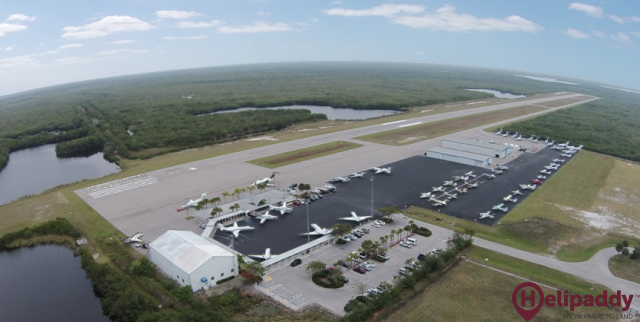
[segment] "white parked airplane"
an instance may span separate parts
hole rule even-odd
[[[443,186],[439,186],[441,187],[434,187],[432,188],[432,192],[444,192],[445,190],[444,191]]]
[[[486,211],[488,212],[480,213],[480,219],[490,218],[492,219],[494,218],[494,214],[493,216],[490,211]]]
[[[317,224],[311,224],[311,226],[314,230],[314,231],[307,233],[301,233],[298,235],[303,236],[308,236],[306,235],[313,236],[322,236],[330,234],[333,232],[333,229],[327,229],[319,227]]]
[[[544,169],[540,171],[542,174],[546,174],[548,175],[552,173],[546,169]]]
[[[433,198],[431,198],[430,201],[431,201],[433,206],[438,207],[443,207],[447,205],[447,200],[440,201],[440,200]]]
[[[286,205],[280,206],[274,206],[270,204],[269,205],[269,210],[278,211],[279,211],[281,215],[284,215],[286,213],[290,213],[292,212],[292,208],[286,207]]]
[[[457,199],[457,194],[449,194],[448,192],[444,192],[444,195],[446,195],[448,200]]]
[[[513,202],[513,203],[517,202],[517,199],[512,197],[512,195],[509,195],[503,198],[503,200],[507,202]]]
[[[496,165],[496,168],[502,170],[507,170],[509,169],[508,166],[506,166]]]
[[[345,182],[350,180],[350,178],[348,177],[336,177],[332,179],[332,182]]]
[[[564,163],[565,161],[565,159],[553,159],[552,161],[555,163]]]
[[[269,185],[273,182],[276,172],[273,172],[271,176],[270,177],[255,181],[250,185],[253,186],[255,186],[253,187],[263,184],[265,184]]]
[[[376,174],[385,173],[390,174],[392,168],[391,167],[385,168],[371,167],[370,170],[373,170],[375,175]]]
[[[509,136],[509,131],[506,132],[506,133],[501,136],[505,137]]]
[[[564,153],[559,156],[561,156],[567,158],[569,158],[573,156],[570,154]]]
[[[478,187],[478,183],[476,182],[474,183],[464,183],[466,184],[468,188],[476,188]]]
[[[443,185],[444,186],[453,186],[455,185],[453,181],[445,181]]]
[[[549,139],[548,136],[544,142],[541,142],[547,144],[549,143]]]
[[[523,194],[520,190],[516,190],[511,192],[513,193],[511,194],[516,195],[523,195]]]
[[[546,179],[547,177],[543,175],[539,175],[538,174],[537,179]]]
[[[262,224],[267,220],[276,220],[279,218],[276,216],[270,215],[268,211],[266,213],[259,215],[255,215],[256,218],[260,219],[260,224]]]
[[[469,180],[469,176],[454,176],[454,180],[456,181],[460,181],[461,180],[465,181]]]
[[[556,143],[555,140],[550,141],[552,142],[547,143],[547,146],[552,146]]]
[[[471,171],[466,173],[465,172],[465,176],[473,177],[474,178],[478,176],[474,174],[473,175],[473,171]]]
[[[537,137],[531,141],[533,142],[531,143],[537,143],[538,142],[538,138]]]
[[[550,165],[548,166],[543,167],[548,170],[558,170],[558,168],[559,167]]]
[[[426,192],[428,193],[421,193],[420,197],[421,199],[426,198],[430,198],[434,196],[435,195],[430,192]]]
[[[507,207],[503,207],[504,205],[504,203],[502,203],[500,204],[492,207],[494,208],[491,209],[495,210],[499,210],[505,212],[509,211]]]
[[[521,135],[517,137],[516,136],[515,140],[520,141],[523,139]]]
[[[189,207],[196,207],[198,203],[202,201],[207,195],[206,193],[203,193],[200,198],[194,200],[190,199],[187,203],[180,208],[179,211],[183,210]]]
[[[510,137],[514,138],[518,137],[520,133],[518,132],[515,133],[515,134]]]
[[[372,218],[372,216],[357,216],[357,214],[356,213],[352,211],[350,217],[342,217],[338,218],[339,220],[352,221],[359,223],[360,222],[367,219]]]
[[[495,174],[486,174],[486,173],[483,175],[490,179],[492,179],[496,178]]]
[[[233,226],[229,227],[225,227],[224,225],[220,224],[218,224],[218,229],[222,231],[226,231],[232,233],[237,239],[239,236],[240,231],[251,230],[255,229],[253,228],[255,227],[247,226],[238,226],[236,221],[235,223],[234,221]]]
[[[358,172],[356,173],[352,173],[349,175],[351,178],[362,177],[364,176],[365,172]]]
[[[578,150],[578,151],[582,149],[583,147],[583,145],[577,146],[577,147],[569,145],[568,145],[565,147],[571,150]]]
[[[565,142],[567,143],[561,143],[557,145],[558,147],[563,148],[564,148],[569,145],[569,141]]]
[[[500,130],[494,133],[497,135],[501,135],[502,133],[502,129],[498,129]]]
[[[534,190],[536,189],[536,185],[524,184],[520,184],[521,189],[526,190]]]
[[[468,189],[466,188],[460,187],[456,187],[454,190],[459,193],[467,193]]]
[[[503,172],[504,171],[499,169],[495,168],[497,169],[492,169],[492,172],[495,174],[502,174]]]
[[[248,254],[247,256],[252,258],[266,260],[273,258],[279,255],[275,254],[271,254],[271,249],[267,247],[264,254],[256,255],[258,254]]]
[[[144,241],[140,239],[142,237],[143,233],[141,232],[137,232],[137,233],[130,237],[123,240],[123,242],[128,244],[133,243],[144,243]]]

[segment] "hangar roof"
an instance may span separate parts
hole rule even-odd
[[[489,159],[491,159],[491,157],[484,155],[477,154],[463,151],[445,148],[439,147],[435,147],[427,150],[427,152],[432,152],[455,156],[478,161],[482,161],[483,162]]]
[[[493,144],[480,141],[478,141],[470,139],[448,138],[447,138],[442,140],[444,141],[442,142],[447,141],[458,143],[466,144],[483,147],[492,149],[500,151],[503,151],[511,146],[507,146],[498,144]]]
[[[184,271],[188,273],[192,272],[213,257],[230,256],[235,256],[230,252],[206,239],[190,231],[169,230],[148,245]]]

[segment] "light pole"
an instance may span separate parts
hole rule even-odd
[[[341,259],[339,260],[344,261],[344,254],[343,256],[344,252],[345,249],[341,247],[340,248],[342,251],[341,255]]]
[[[370,176],[371,186],[371,217],[373,217],[373,199],[374,201],[373,192],[374,191],[373,188],[374,188],[373,184],[374,180],[374,176]]]
[[[307,210],[307,231],[308,243],[310,242],[309,227],[309,207],[308,209],[309,204],[307,202],[306,206]]]

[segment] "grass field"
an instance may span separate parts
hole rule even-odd
[[[546,102],[538,104],[536,105],[539,105],[549,107],[557,107],[569,104],[581,102],[585,101],[585,99],[583,98],[567,98],[569,99],[564,99],[550,102]]]
[[[410,302],[385,321],[405,321],[524,321],[514,308],[511,299],[513,290],[524,280],[467,262],[463,262],[422,294]],[[559,321],[564,320],[564,314],[572,313],[614,313],[614,311],[604,308],[594,308],[576,307],[574,312],[565,307],[543,307],[532,321]],[[546,294],[556,293],[551,289],[542,286],[542,291]]]
[[[495,122],[525,115],[545,110],[545,108],[537,106],[522,106],[502,110],[478,114],[413,126],[357,137],[355,139],[377,143],[391,145],[405,145],[460,131]]]
[[[450,229],[468,229],[474,229],[479,237],[530,252],[554,255],[559,259],[567,261],[585,261],[602,248],[613,246],[623,238],[627,238],[631,241],[636,234],[631,233],[639,226],[633,223],[640,221],[637,213],[640,188],[636,186],[640,179],[640,166],[617,160],[612,157],[586,151],[582,151],[575,156],[553,176],[510,212],[495,226],[491,227],[459,219],[426,209],[414,208],[404,212],[417,219],[422,220]]]
[[[617,255],[609,259],[609,268],[612,274],[617,277],[630,281],[637,283],[640,283],[640,260],[637,259],[635,260],[630,259],[629,256]]]
[[[291,164],[316,158],[353,149],[363,146],[360,144],[344,141],[338,141],[310,147],[287,152],[252,160],[247,162],[252,164],[272,169]]]

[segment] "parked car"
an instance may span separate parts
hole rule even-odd
[[[296,189],[298,185],[299,184],[294,183],[290,185],[289,188],[290,189]]]
[[[323,195],[322,194],[318,194],[317,196],[316,194],[316,197],[321,198],[323,198]]]
[[[380,225],[376,222],[375,222],[371,225],[376,228],[380,228],[382,226]]]
[[[407,238],[405,239],[404,240],[404,241],[410,243],[414,246],[416,246],[418,242],[416,239],[412,238]]]
[[[354,271],[361,274],[365,274],[366,272],[367,271],[363,268],[361,267],[357,267],[352,270]]]
[[[364,253],[360,253],[357,255],[361,258],[359,259],[366,259],[367,257],[365,253],[363,252]]]
[[[328,188],[324,187],[319,187],[318,189],[324,194],[326,194],[330,192],[330,190]]]
[[[424,260],[426,257],[426,255],[424,254],[419,254],[417,257],[418,260]]]
[[[371,262],[372,261],[368,261],[364,263],[372,267],[373,268],[377,267],[376,266],[375,263]]]
[[[322,187],[324,187],[328,189],[332,192],[335,192],[336,191],[336,187],[332,185],[327,184]]]
[[[350,264],[346,261],[343,261],[342,266],[346,268],[350,268]]]
[[[340,275],[336,278],[339,280],[343,282],[344,283],[349,283],[349,280],[346,276]]]
[[[200,223],[198,226],[203,229],[207,228],[206,227],[206,224],[204,223]]]
[[[302,263],[301,259],[297,258],[299,259],[295,259],[291,264],[292,268],[293,267],[300,265]]]
[[[370,229],[366,228],[361,228],[361,231],[365,233],[366,234],[370,233]]]
[[[301,204],[302,203],[298,200],[295,200],[291,203],[296,206],[300,206]]]
[[[374,223],[378,223],[376,224],[383,226],[387,224],[385,222],[380,220],[376,220],[375,222],[374,220]]]
[[[366,265],[366,263],[364,263],[359,266],[363,268],[367,271],[371,271],[373,267],[369,266],[371,265]]]
[[[341,239],[345,242],[350,242],[351,240],[351,239],[345,236],[344,235]]]
[[[402,246],[408,248],[412,248],[413,246],[413,245],[404,241],[402,241],[401,243],[400,241],[400,246]]]
[[[407,274],[407,270],[403,267],[399,269],[399,274],[401,275],[405,275]]]
[[[378,295],[382,293],[378,288],[374,287],[369,289],[368,288],[367,293],[375,295]]]
[[[354,241],[358,239],[357,237],[351,234],[346,235],[345,237],[349,238],[349,239]]]
[[[390,258],[390,256],[388,254],[384,253],[379,253],[378,256],[386,260],[389,260]]]

